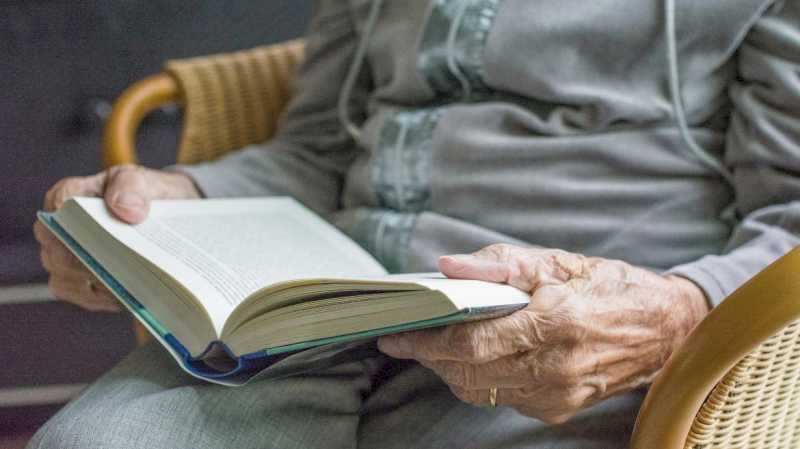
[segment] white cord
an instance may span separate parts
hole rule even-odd
[[[361,142],[362,131],[351,119],[349,112],[349,103],[356,79],[361,71],[371,36],[379,15],[383,0],[374,0],[372,5],[360,40],[355,55],[344,82],[337,104],[337,111],[339,119],[347,132],[357,143]]]
[[[696,157],[703,163],[721,175],[729,183],[733,184],[733,176],[722,163],[711,155],[697,143],[690,132],[685,113],[685,108],[681,92],[677,47],[677,39],[675,9],[675,0],[665,0],[667,55],[669,70],[669,85],[673,109],[678,127],[680,131],[682,139]]]
[[[459,8],[448,32],[446,47],[446,58],[448,67],[452,74],[456,77],[460,84],[462,89],[462,99],[465,101],[471,97],[472,91],[470,83],[458,65],[456,59],[456,47],[457,34],[467,8],[468,2],[463,0],[458,6]]]

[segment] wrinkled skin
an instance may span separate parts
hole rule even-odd
[[[45,211],[56,211],[69,197],[80,196],[103,197],[110,211],[121,220],[134,224],[143,221],[148,214],[150,201],[154,199],[181,198],[199,198],[200,193],[189,176],[181,173],[154,170],[130,165],[114,167],[92,176],[65,178],[54,185],[46,194],[43,207]],[[49,273],[49,288],[56,298],[70,302],[91,311],[120,311],[120,305],[110,292],[71,254],[63,244],[40,223],[36,222],[33,227],[34,234],[41,247],[40,255],[43,266]]]
[[[682,340],[708,311],[707,299],[696,285],[680,277],[664,277],[619,261],[587,257],[558,250],[523,248],[506,245],[492,245],[472,255],[444,256],[440,261],[440,270],[449,277],[506,283],[532,294],[529,307],[505,317],[383,337],[379,341],[379,349],[396,358],[415,359],[438,374],[461,400],[479,406],[489,406],[489,388],[498,388],[497,404],[511,406],[521,413],[551,423],[562,423],[581,410],[610,396],[626,392],[649,383]]]

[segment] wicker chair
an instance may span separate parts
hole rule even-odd
[[[178,103],[184,107],[184,121],[177,159],[179,163],[188,164],[215,159],[226,153],[251,144],[265,141],[273,135],[278,117],[289,99],[291,78],[295,67],[303,55],[303,41],[295,40],[281,44],[259,47],[250,50],[204,57],[167,61],[163,73],[146,78],[127,89],[116,102],[104,132],[103,159],[106,166],[136,163],[135,134],[140,122],[149,112],[167,103]]]
[[[768,267],[731,295],[704,319],[670,358],[652,386],[639,413],[632,441],[633,449],[661,449],[762,448],[787,449],[800,447],[800,320],[800,248],[796,248]]]
[[[651,388],[639,414],[632,439],[632,449],[800,448],[800,296],[800,249],[796,249],[763,271],[711,312],[670,359]],[[180,103],[185,109],[183,129],[177,160],[181,163],[193,163],[213,159],[251,143],[266,141],[273,133],[277,117],[289,98],[289,83],[293,69],[303,56],[302,41],[291,42],[235,53],[167,62],[164,73],[144,79],[124,92],[115,105],[104,138],[104,161],[106,165],[136,162],[134,140],[137,127],[147,113],[165,103]],[[140,342],[148,337],[140,327],[137,332]]]

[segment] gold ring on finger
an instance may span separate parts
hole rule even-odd
[[[497,397],[498,391],[496,387],[493,387],[489,389],[489,403],[491,408],[495,408],[497,405]]]

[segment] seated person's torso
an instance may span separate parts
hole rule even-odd
[[[434,0],[384,3],[370,39],[364,67],[373,83],[363,120],[364,146],[346,176],[342,211],[332,218],[394,271],[432,270],[438,254],[476,249],[500,241],[559,248],[593,255],[623,259],[644,266],[664,268],[720,251],[730,235],[732,222],[721,217],[734,197],[725,181],[691,154],[675,125],[670,95],[663,0],[627,1]],[[694,139],[713,154],[722,155],[731,108],[728,92],[736,75],[735,53],[747,28],[763,9],[765,1],[713,0],[701,2],[677,1],[677,39],[686,112]],[[363,34],[370,2],[352,1],[349,8]]]

